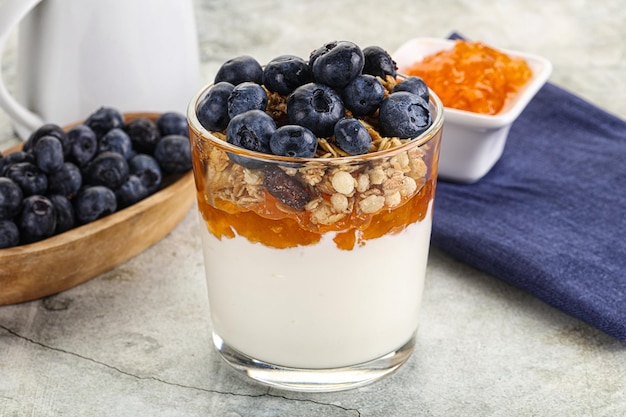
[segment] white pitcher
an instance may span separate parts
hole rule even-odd
[[[19,136],[24,139],[35,129],[45,123],[65,124],[81,120],[102,106],[114,107],[122,111],[178,111],[184,114],[188,102],[201,85],[196,27],[192,0],[5,0],[0,6],[0,69],[2,62],[2,52],[12,30],[20,23],[17,35],[17,49],[16,96],[10,95],[0,75],[0,105],[10,117]]]

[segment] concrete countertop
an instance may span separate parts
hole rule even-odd
[[[396,374],[373,385],[346,392],[322,394],[289,393],[256,385],[236,376],[214,351],[195,209],[164,239],[132,260],[74,289],[38,301],[0,307],[0,417],[45,416],[363,416],[626,416],[626,345],[499,280],[458,262],[435,248],[431,249],[421,324],[414,355]],[[554,68],[550,81],[621,117],[626,119],[626,9],[620,1],[575,2],[459,0],[420,2],[409,0],[371,3],[356,1],[253,1],[199,0],[195,1],[204,81],[210,81],[221,62],[237,54],[252,54],[262,63],[277,55],[291,53],[303,56],[328,40],[347,39],[363,46],[376,44],[392,51],[409,38],[420,36],[446,37],[453,29],[494,46],[538,54],[552,61]],[[15,80],[16,41],[12,40],[5,51],[2,72],[10,87]],[[18,142],[6,113],[0,111],[0,150]]]

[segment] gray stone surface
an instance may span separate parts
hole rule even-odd
[[[398,416],[626,416],[626,346],[593,328],[550,307],[530,295],[455,260],[434,248],[431,253],[421,324],[415,354],[399,372],[373,385],[342,393],[318,394],[289,393],[257,386],[233,374],[213,350],[195,210],[191,211],[171,234],[150,249],[117,268],[78,287],[42,300],[0,308],[0,417],[45,416],[326,416],[349,417]],[[248,52],[263,62],[282,53],[306,54],[328,40],[349,39],[361,45],[379,44],[392,51],[408,38],[419,36],[446,36],[452,29],[499,47],[522,50],[545,56],[555,64],[551,81],[622,117],[626,117],[626,25],[626,10],[620,0],[562,2],[462,0],[367,2],[355,1],[249,1],[204,0],[196,2],[204,79],[210,81],[220,63],[231,56]],[[6,114],[0,111],[0,150],[17,142]],[[9,84],[14,80],[15,40],[10,40],[1,69]]]

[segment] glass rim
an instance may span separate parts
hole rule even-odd
[[[201,124],[197,116],[196,109],[200,100],[214,84],[210,83],[201,88],[193,97],[187,108],[187,120],[189,126],[197,136],[228,152],[261,161],[279,163],[324,164],[360,162],[391,156],[404,151],[425,145],[436,136],[443,126],[444,116],[444,107],[440,99],[433,90],[429,88],[429,94],[430,98],[429,105],[435,110],[436,114],[430,127],[418,136],[409,140],[401,145],[387,149],[358,155],[331,157],[314,157],[308,158],[284,156],[264,153],[250,150],[231,144],[215,135]]]

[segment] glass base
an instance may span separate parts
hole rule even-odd
[[[339,391],[351,389],[372,383],[394,372],[407,361],[414,349],[415,343],[415,334],[399,348],[385,355],[371,361],[351,366],[327,369],[305,369],[285,367],[264,362],[250,357],[232,348],[223,341],[217,334],[213,333],[213,339],[216,349],[227,363],[240,373],[264,385],[285,390],[305,392],[326,392]]]

